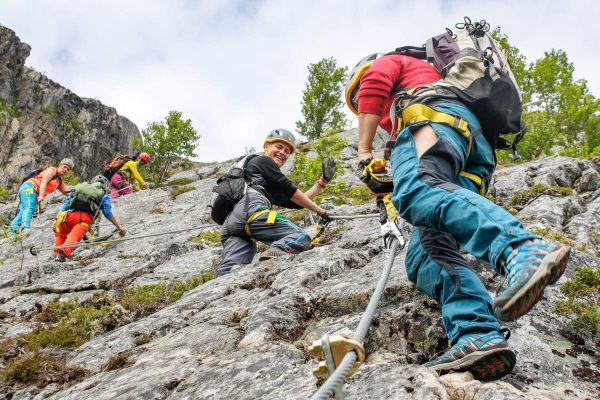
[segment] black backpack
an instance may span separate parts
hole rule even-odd
[[[212,189],[213,195],[209,206],[211,209],[211,217],[217,224],[222,225],[227,217],[233,210],[234,207],[247,192],[248,185],[244,177],[244,170],[248,162],[258,154],[252,154],[244,157],[235,163],[225,175],[217,180],[217,184]]]
[[[21,184],[32,178],[33,178],[39,174],[47,168],[37,168],[32,170],[31,170],[26,173],[21,182]],[[57,173],[52,179],[58,179],[60,182],[61,178],[58,175]]]

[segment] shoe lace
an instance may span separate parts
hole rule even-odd
[[[509,339],[511,335],[511,331],[508,328],[504,327],[499,330],[499,333],[504,335],[506,341],[507,340]]]

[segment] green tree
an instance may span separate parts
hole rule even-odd
[[[318,139],[314,145],[314,150],[317,156],[313,158],[309,158],[305,153],[298,151],[295,156],[295,166],[294,170],[290,176],[290,178],[294,184],[304,191],[308,190],[321,175],[321,163],[326,158],[332,158],[337,161],[341,161],[341,151],[348,146],[347,141],[335,134],[335,131],[328,131],[323,136]],[[339,162],[337,169],[339,173],[342,168]]]
[[[182,157],[193,157],[197,155],[194,152],[196,145],[201,137],[193,127],[190,119],[183,120],[181,111],[170,111],[164,121],[149,123],[147,127],[141,131],[142,139],[136,138],[132,139],[132,144],[135,149],[149,153],[152,158],[149,168],[149,175],[154,186],[159,186],[165,179],[168,175],[169,169],[175,160]]]
[[[492,34],[507,52],[511,67],[521,90],[525,107],[523,117],[528,130],[523,140],[519,143],[518,147],[524,161],[551,155],[557,151],[561,154],[577,157],[585,157],[600,154],[600,101],[591,94],[585,80],[573,80],[574,65],[569,62],[566,52],[559,50],[546,51],[543,57],[530,64],[517,48],[510,44],[507,36],[502,33],[500,28],[496,28]],[[509,161],[507,152],[498,152],[499,159],[504,162]]]
[[[342,110],[343,104],[342,99],[343,87],[346,77],[347,67],[337,67],[337,61],[333,58],[325,58],[317,62],[308,66],[309,74],[307,85],[303,93],[302,104],[302,110],[303,120],[296,122],[297,131],[302,135],[312,139],[319,138],[325,131],[330,130],[340,131],[348,126],[348,121]]]

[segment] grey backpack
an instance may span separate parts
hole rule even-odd
[[[458,99],[472,111],[480,121],[484,133],[494,147],[507,148],[508,141],[501,139],[496,143],[499,134],[510,134],[521,133],[513,143],[521,139],[525,129],[522,120],[522,97],[506,55],[500,44],[490,36],[488,23],[484,20],[474,23],[466,16],[464,22],[456,24],[455,28],[427,40],[423,47],[415,47],[407,46],[396,49],[392,54],[402,54],[425,60],[440,72],[442,78],[427,89],[420,90],[413,95],[409,90],[400,91],[398,99],[403,98],[405,107],[412,102],[425,103],[430,100],[443,98]],[[402,110],[394,109],[390,113],[397,112]]]

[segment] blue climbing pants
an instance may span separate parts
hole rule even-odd
[[[250,264],[257,251],[256,240],[265,243],[274,248],[285,251],[291,254],[297,254],[311,248],[311,237],[303,230],[287,219],[278,214],[270,217],[268,212],[260,213],[262,211],[270,209],[270,204],[266,198],[254,190],[250,190],[236,205],[233,210],[226,219],[221,230],[221,240],[223,247],[222,260],[217,275],[220,276],[229,273],[234,265]],[[246,199],[248,205],[246,210]]]
[[[414,282],[419,290],[440,303],[443,321],[449,341],[453,346],[464,333],[487,332],[501,329],[500,324],[492,309],[492,299],[482,282],[460,253],[460,248],[500,270],[501,253],[512,243],[537,237],[524,230],[521,223],[509,213],[480,194],[485,193],[495,167],[495,160],[492,147],[482,134],[471,135],[470,139],[448,125],[429,123],[438,136],[437,142],[418,159],[412,134],[424,124],[412,125],[400,132],[392,152],[394,191],[392,200],[400,215],[415,227],[406,258],[406,266],[409,279]],[[467,120],[471,132],[480,132],[480,122],[463,104],[447,102],[433,107],[438,111]]]
[[[34,186],[31,182],[25,182],[19,187],[18,195],[20,202],[20,207],[18,213],[11,223],[12,231],[16,233],[19,228],[30,228],[32,218],[34,213],[37,208],[37,193]]]

